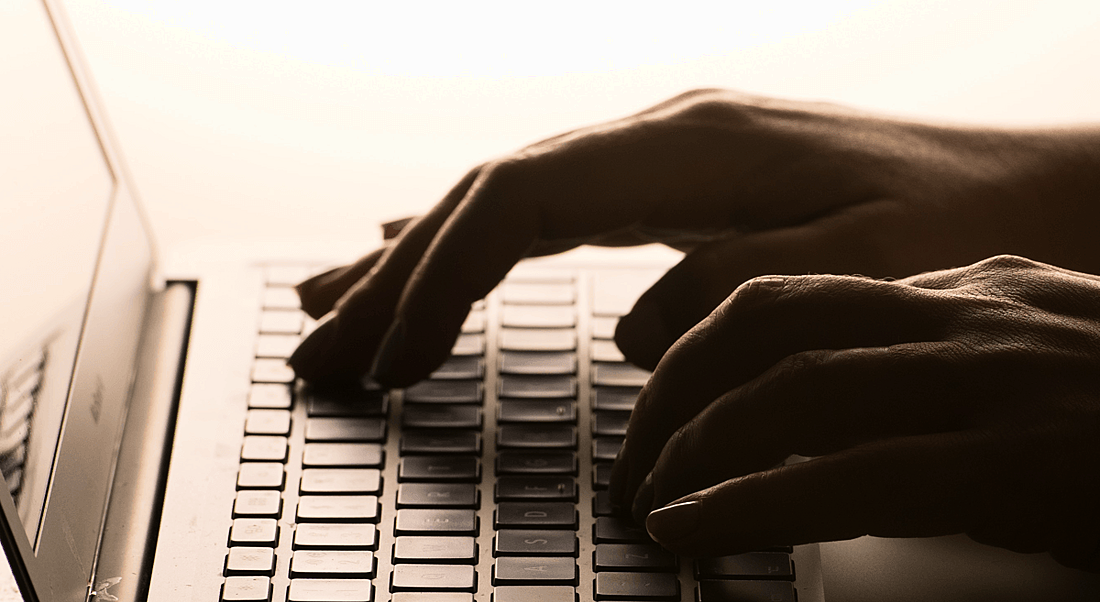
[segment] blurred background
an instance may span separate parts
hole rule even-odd
[[[564,130],[629,114],[691,87],[722,86],[759,94],[830,101],[917,118],[1016,125],[1100,122],[1100,3],[1095,0],[897,0],[633,3],[611,2],[420,2],[232,0],[63,0],[163,247],[188,246],[231,236],[291,241],[318,237],[376,241],[378,220],[418,213],[432,205],[469,167]]]

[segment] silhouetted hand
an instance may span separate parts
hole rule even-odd
[[[645,294],[620,324],[615,338],[628,359],[650,369],[673,343],[747,279],[765,274],[844,273],[897,277],[972,262],[998,253],[1011,252],[1082,270],[1075,249],[1096,239],[1079,214],[1094,216],[1094,203],[1079,203],[1073,193],[1080,177],[1066,162],[1082,145],[1072,132],[1017,132],[932,126],[882,118],[827,105],[779,101],[714,90],[689,92],[631,117],[554,137],[472,170],[429,212],[405,228],[395,242],[350,267],[302,284],[303,306],[316,318],[335,309],[289,360],[298,375],[311,381],[355,377],[372,370],[377,381],[394,386],[407,385],[426,376],[445,359],[471,304],[488,293],[520,258],[562,251],[582,244],[621,245],[660,242],[687,251],[686,258]]]
[[[687,556],[736,554],[768,546],[845,539],[861,536],[925,536],[966,533],[977,541],[1023,552],[1049,551],[1056,560],[1073,567],[1100,570],[1100,380],[1100,278],[1009,256],[999,256],[970,266],[890,281],[844,276],[765,277],[747,282],[668,351],[640,395],[612,477],[612,497],[627,505],[661,545]],[[791,455],[814,457],[806,462],[776,467]]]

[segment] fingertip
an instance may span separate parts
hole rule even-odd
[[[641,299],[630,312],[619,319],[614,336],[616,344],[627,360],[645,369],[653,370],[668,349],[679,336],[668,327],[660,306],[654,302]]]
[[[700,500],[688,500],[675,503],[656,509],[649,513],[644,522],[647,531],[653,539],[664,546],[676,546],[695,537],[701,523],[702,511]]]
[[[329,363],[337,337],[335,320],[330,319],[322,322],[303,340],[287,360],[287,364],[293,369],[297,377],[307,380],[313,380],[321,374],[325,366]]]

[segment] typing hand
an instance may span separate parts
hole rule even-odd
[[[933,272],[894,281],[837,276],[766,277],[746,283],[666,353],[640,396],[613,473],[612,496],[630,508],[662,545],[688,556],[728,555],[774,545],[846,539],[861,536],[930,536],[964,532],[977,541],[1023,552],[1049,551],[1056,560],[1073,567],[1100,570],[1100,469],[1100,278],[1001,255],[964,268]],[[814,457],[806,462],[777,467],[789,455]]]
[[[426,376],[445,359],[472,302],[482,298],[523,257],[559,252],[583,244],[622,246],[659,241],[689,252],[647,295],[621,323],[616,337],[628,360],[652,368],[668,347],[747,279],[764,274],[821,272],[897,276],[974,261],[1006,250],[1054,261],[1019,242],[1021,222],[1042,238],[1044,225],[1027,217],[1035,187],[1004,187],[1030,176],[1028,137],[1006,132],[944,128],[883,119],[827,105],[787,102],[707,90],[687,93],[625,119],[572,132],[539,143],[471,171],[434,208],[406,228],[393,244],[364,258],[356,265],[302,288],[304,307],[316,316],[335,310],[289,360],[299,376],[313,380],[352,377],[371,371],[384,385],[405,386]]]

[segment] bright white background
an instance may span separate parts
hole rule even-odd
[[[1016,124],[1100,121],[1100,3],[1094,0],[996,1],[967,0],[813,1],[632,3],[578,2],[423,2],[227,0],[64,0],[162,244],[173,246],[238,233],[279,239],[376,237],[378,220],[422,212],[472,165],[566,129],[627,114],[694,86],[725,86],[756,93],[832,101],[917,117]]]

